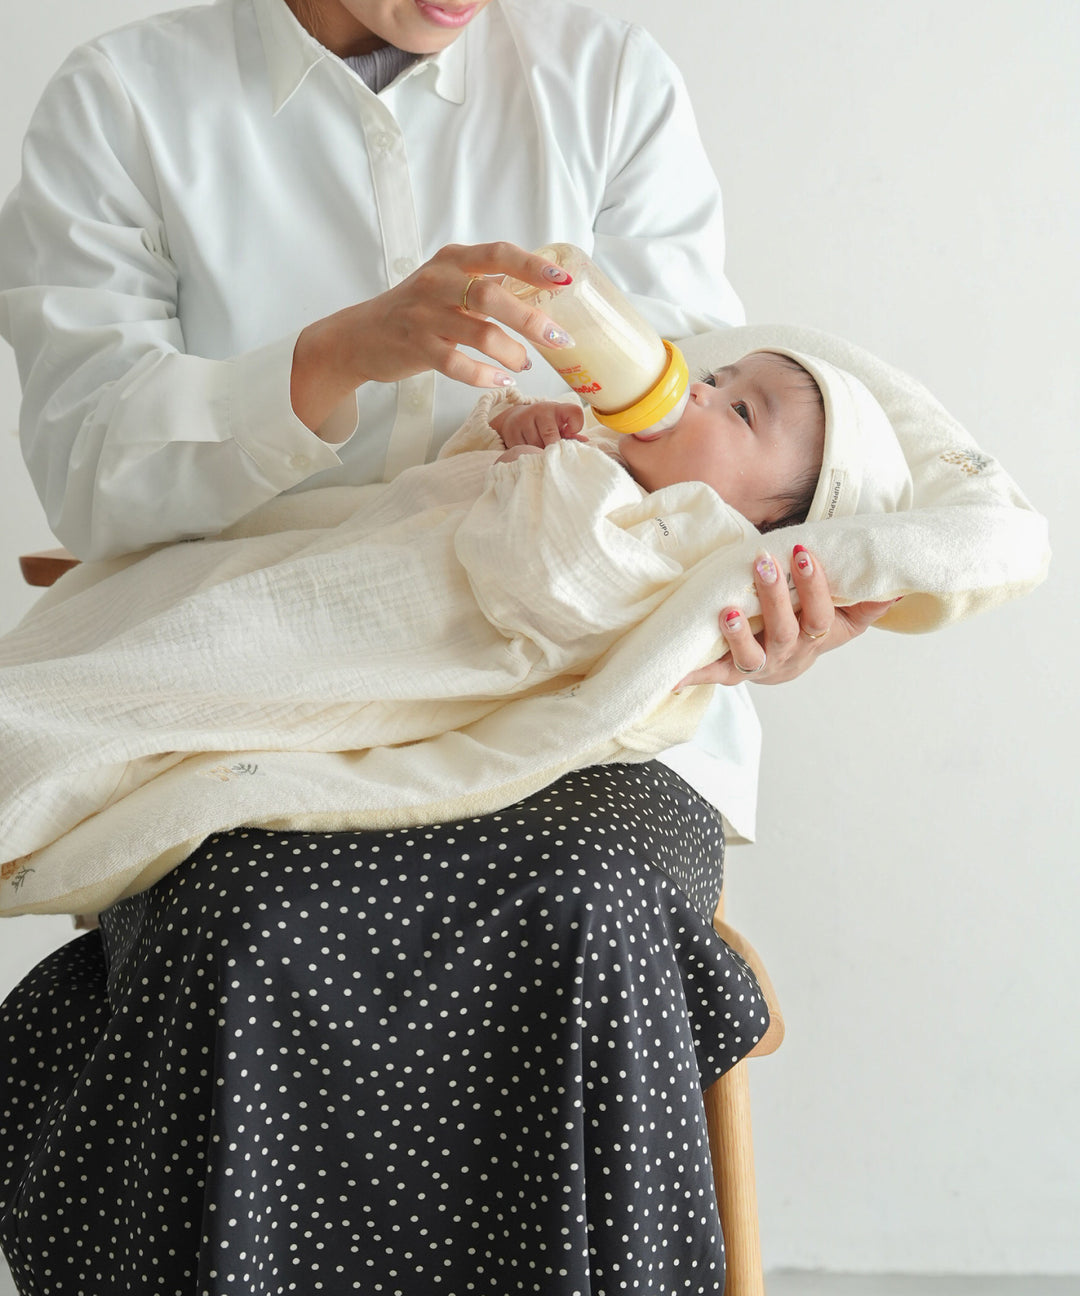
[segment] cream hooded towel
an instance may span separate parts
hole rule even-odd
[[[754,528],[703,485],[684,482],[648,496],[608,453],[573,441],[504,465],[487,421],[496,397],[486,397],[436,463],[411,469],[387,485],[305,492],[272,501],[220,537],[75,569],[0,644],[0,912],[89,912],[150,885],[212,833],[244,824],[317,830],[400,826],[477,815],[512,803],[575,767],[610,760],[642,760],[692,736],[706,704],[708,689],[671,690],[682,675],[718,655],[717,612],[727,602],[758,611],[749,572],[763,542]],[[819,554],[839,602],[905,597],[879,625],[909,631],[930,629],[1030,589],[1047,565],[1046,528],[1009,479],[919,385],[860,350],[827,335],[775,326],[724,330],[683,344],[691,368],[723,365],[754,349],[787,350],[809,366],[823,388],[829,418],[822,479],[809,522],[770,546],[779,557],[800,540]]]

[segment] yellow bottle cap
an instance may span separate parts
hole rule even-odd
[[[594,408],[593,413],[600,423],[620,434],[631,434],[645,432],[659,422],[677,406],[689,384],[688,366],[680,349],[665,340],[663,344],[668,356],[668,363],[653,388],[633,404],[621,410],[602,413]]]

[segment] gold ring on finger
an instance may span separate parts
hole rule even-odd
[[[472,285],[485,276],[479,275],[473,275],[468,279],[463,292],[461,300],[461,309],[464,311],[469,311],[468,299],[468,295]]]
[[[764,670],[767,664],[767,654],[763,653],[763,657],[758,665],[752,668],[748,668],[741,665],[733,659],[733,663],[739,672],[747,675],[751,675],[759,673]]]
[[[829,633],[829,627],[819,632],[812,632],[808,631],[804,628],[800,627],[800,633],[809,640],[817,640],[822,638]]]

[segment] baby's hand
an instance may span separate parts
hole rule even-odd
[[[580,434],[584,423],[584,414],[581,406],[573,403],[539,402],[531,404],[511,406],[491,420],[491,425],[507,447],[530,446],[542,449],[564,439],[587,440]]]
[[[522,444],[518,444],[506,450],[496,459],[495,463],[509,463],[526,455],[544,454],[544,449],[538,446]]]

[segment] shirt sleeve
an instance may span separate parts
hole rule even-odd
[[[607,179],[602,208],[595,221],[595,258],[664,337],[675,339],[719,326],[745,323],[742,304],[724,273],[725,240],[721,189],[700,137],[687,89],[678,69],[651,36],[640,27],[629,27],[619,64],[609,126]]]
[[[283,490],[341,461],[335,451],[294,416],[290,396],[292,353],[298,333],[234,358],[213,359],[187,354],[176,309],[182,286],[169,253],[167,229],[142,128],[117,74],[103,53],[86,45],[72,55],[49,84],[31,120],[24,147],[22,178],[0,214],[0,333],[14,346],[23,389],[20,429],[25,459],[55,535],[82,560],[110,557],[160,542],[215,533]],[[334,427],[336,441],[351,428]],[[348,424],[349,409],[334,416]]]

